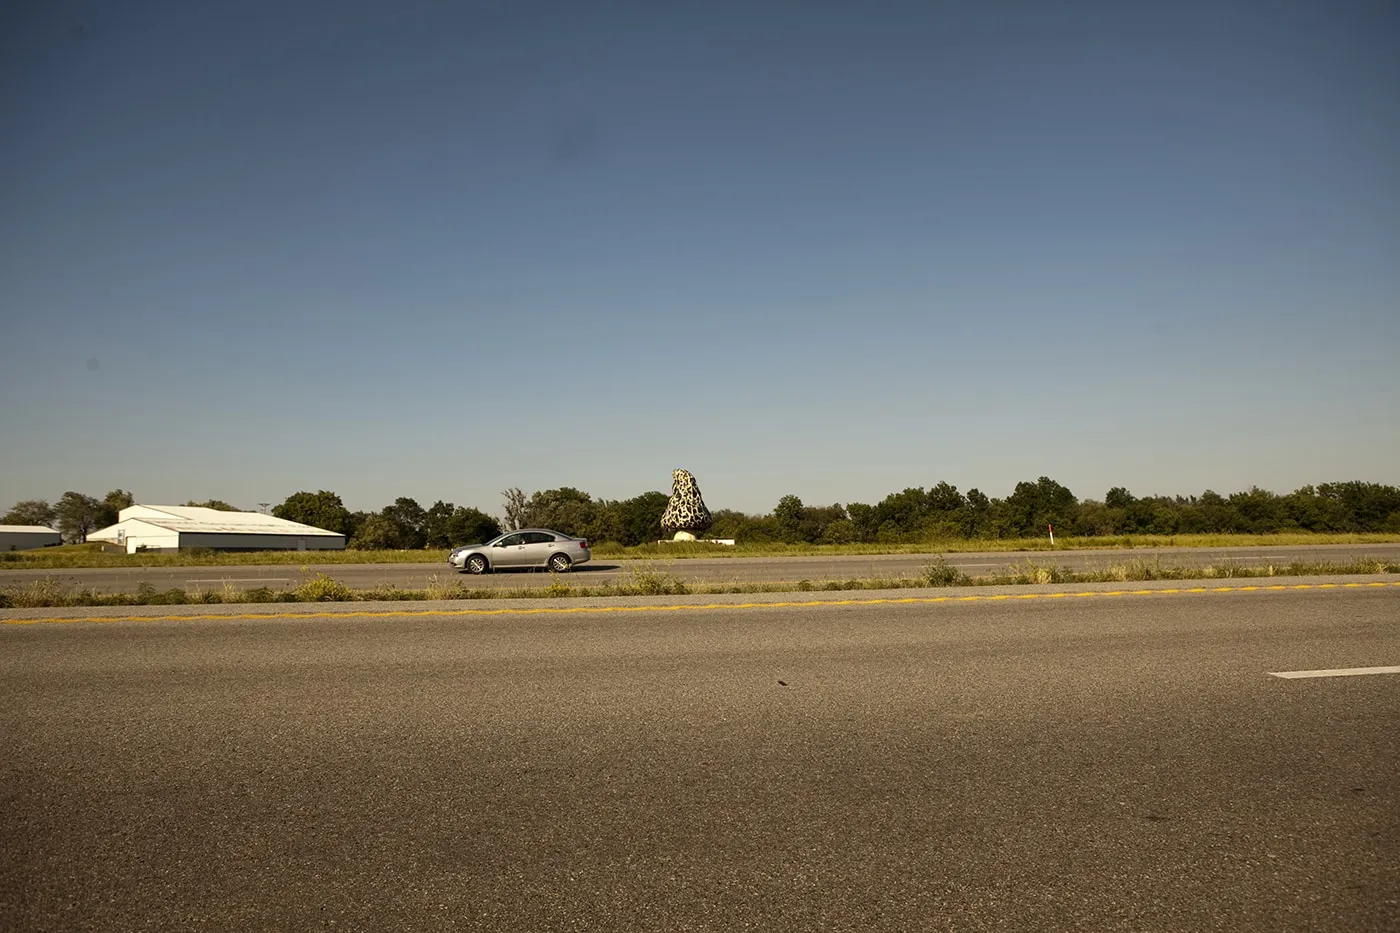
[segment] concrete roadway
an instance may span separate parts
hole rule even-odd
[[[568,582],[583,585],[627,582],[636,570],[661,570],[689,583],[731,583],[914,577],[936,554],[837,557],[726,558],[661,561],[596,560],[576,568]],[[947,561],[973,576],[988,575],[1028,561],[1077,569],[1101,567],[1137,559],[1181,566],[1233,563],[1242,565],[1285,564],[1295,561],[1343,563],[1365,556],[1400,562],[1400,543],[1364,545],[1324,545],[1236,548],[1156,548],[1095,551],[998,552],[946,554]],[[161,589],[218,590],[226,581],[242,589],[265,586],[277,589],[293,587],[303,579],[298,565],[248,565],[244,566],[50,570],[0,570],[0,586],[50,576],[71,585],[106,592],[134,592],[143,581]],[[404,589],[422,589],[434,582],[460,582],[473,587],[513,588],[550,585],[552,577],[544,572],[514,571],[475,577],[459,573],[445,563],[441,562],[405,564],[309,564],[310,570],[324,573],[357,589],[389,584]]]
[[[714,599],[437,604],[447,617],[375,605],[329,607],[315,618],[248,619],[248,607],[197,607],[228,619],[0,625],[0,929],[17,931],[152,930],[939,930],[1400,931],[1400,673],[1280,680],[1269,672],[1400,665],[1400,587],[1379,577],[1371,588],[1252,590],[1053,598],[1062,588],[1008,591],[1021,599],[902,603],[871,602],[679,610],[658,606]],[[118,616],[117,610],[37,610],[50,616]],[[144,608],[123,613],[150,616],[187,610]]]

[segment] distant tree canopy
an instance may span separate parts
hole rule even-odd
[[[134,504],[134,498],[130,492],[117,489],[109,492],[101,499],[74,491],[65,492],[51,507],[46,500],[26,500],[18,502],[0,520],[0,524],[40,525],[56,528],[68,543],[83,543],[90,532],[115,524],[119,518],[119,511]]]
[[[66,543],[82,543],[86,541],[87,534],[104,526],[102,519],[107,517],[107,509],[101,501],[91,496],[68,490],[53,507],[58,529]]]
[[[53,527],[56,517],[55,509],[45,500],[36,499],[18,501],[0,520],[0,524],[13,525],[25,525]]]
[[[446,545],[450,547],[472,544],[484,543],[500,535],[503,530],[497,520],[475,508],[463,507],[455,507],[448,518],[446,525]]]
[[[210,499],[205,501],[187,501],[184,506],[191,507],[199,507],[213,509],[221,511],[241,511],[240,509],[222,500],[216,499]]]
[[[1305,487],[1285,496],[1254,488],[1225,497],[1208,490],[1197,497],[1135,496],[1124,487],[1112,487],[1101,501],[1078,499],[1068,488],[1047,477],[1019,483],[1006,499],[990,498],[975,487],[964,494],[944,481],[930,488],[912,487],[889,495],[874,505],[856,502],[826,507],[805,506],[797,495],[783,495],[769,515],[751,515],[723,509],[714,512],[713,536],[760,542],[845,543],[855,542],[918,543],[957,539],[1044,537],[1052,525],[1058,534],[1113,536],[1138,534],[1324,532],[1400,532],[1400,488],[1371,483],[1349,482]]]
[[[1044,537],[1052,524],[1058,534],[1102,537],[1147,534],[1321,532],[1351,533],[1370,532],[1400,533],[1400,487],[1357,481],[1320,484],[1280,495],[1255,487],[1225,496],[1208,489],[1198,496],[1136,496],[1123,486],[1110,487],[1102,501],[1078,498],[1066,487],[1045,476],[1018,483],[1007,498],[991,498],[974,487],[965,493],[945,482],[893,492],[878,502],[808,506],[795,494],[782,495],[770,514],[753,515],[727,509],[714,510],[710,536],[753,542],[828,543],[935,543],[942,540]],[[347,535],[351,547],[408,549],[441,548],[483,542],[512,527],[539,526],[601,542],[635,545],[662,539],[660,521],[669,497],[653,490],[626,500],[596,499],[573,486],[526,493],[516,487],[505,491],[503,521],[479,510],[439,500],[426,510],[413,498],[400,497],[377,513],[349,512],[338,495],[330,491],[298,492],[272,510],[274,515]],[[56,527],[69,542],[82,542],[91,531],[115,523],[118,511],[133,502],[131,494],[118,488],[100,500],[71,490],[53,504],[37,499],[19,501],[3,516],[3,523]],[[231,509],[226,502],[211,499],[194,505]]]
[[[349,536],[354,532],[355,521],[337,493],[321,490],[315,493],[302,491],[290,496],[281,504],[272,509],[272,514],[276,517]]]

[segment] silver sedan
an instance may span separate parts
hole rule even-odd
[[[472,545],[456,548],[449,554],[447,562],[457,569],[475,574],[480,574],[499,569],[524,568],[545,568],[558,573],[568,572],[572,566],[591,560],[591,553],[586,539],[572,537],[552,530],[531,528],[508,532],[484,544]]]

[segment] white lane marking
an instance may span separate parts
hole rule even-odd
[[[185,583],[252,583],[275,582],[287,582],[292,578],[275,578],[259,577],[257,578],[217,578],[189,579]]]
[[[1309,670],[1278,672],[1269,672],[1272,676],[1288,679],[1351,676],[1379,674],[1400,674],[1400,665],[1390,666],[1337,669]]]

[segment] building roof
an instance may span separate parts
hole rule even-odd
[[[0,533],[29,533],[60,534],[57,530],[45,526],[29,525],[0,525]]]
[[[203,507],[150,505],[139,504],[122,510],[119,514],[121,521],[136,521],[181,533],[257,534],[307,537],[316,536],[343,536],[339,533],[255,512],[231,512]]]

